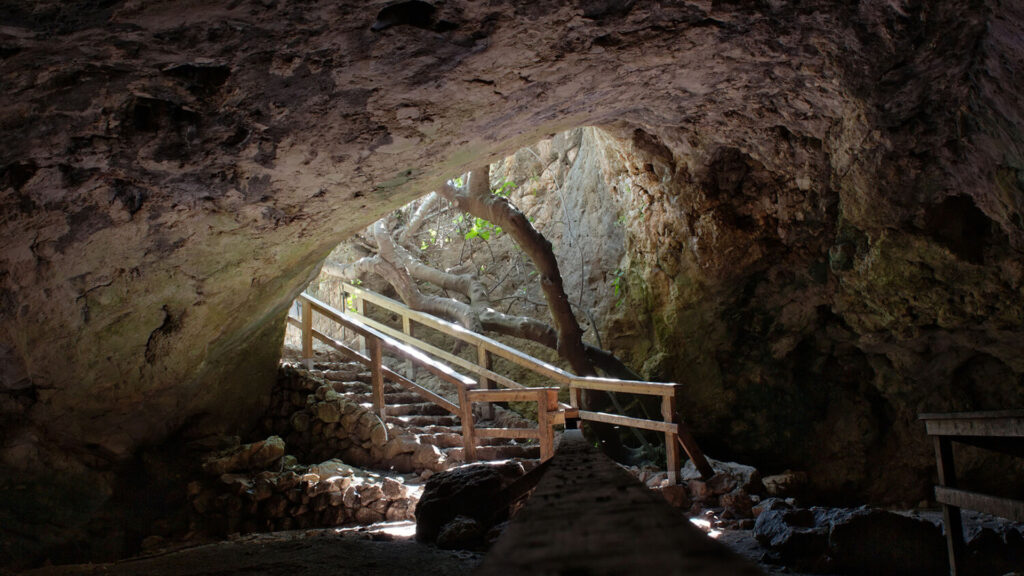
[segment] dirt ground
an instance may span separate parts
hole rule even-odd
[[[251,535],[231,540],[159,553],[108,564],[91,564],[40,568],[23,574],[34,576],[208,576],[258,575],[273,576],[400,576],[462,576],[471,573],[482,559],[482,555],[464,551],[447,551],[421,544],[411,537],[394,537],[380,533],[318,529]]]
[[[219,575],[321,576],[328,574],[335,576],[468,576],[483,560],[483,554],[465,551],[447,551],[419,543],[412,536],[394,536],[380,532],[356,530],[317,529],[250,535],[226,541],[166,551],[108,564],[92,564],[46,567],[22,573],[29,576],[208,576]],[[756,563],[764,551],[754,539],[752,531],[726,530],[716,538],[741,555]],[[784,568],[761,564],[767,575],[783,574],[801,576]]]

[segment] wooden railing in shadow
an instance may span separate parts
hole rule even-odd
[[[367,366],[372,374],[374,409],[383,419],[386,415],[383,388],[384,379],[390,380],[461,417],[466,462],[475,460],[476,438],[537,438],[544,461],[554,453],[553,427],[574,419],[652,430],[665,434],[669,480],[677,483],[681,445],[706,479],[715,474],[685,424],[678,420],[676,408],[681,385],[577,376],[502,343],[431,315],[411,309],[395,300],[350,284],[343,284],[348,310],[343,312],[307,294],[298,297],[303,311],[300,319],[289,316],[289,322],[302,330],[303,358],[313,358],[312,341],[316,339]],[[635,418],[607,413],[580,410],[583,390],[661,396],[661,420]],[[473,416],[473,403],[484,403],[485,417],[492,417],[491,402],[537,402],[538,427],[534,429],[510,428],[477,428]],[[552,387],[527,387],[493,370],[492,362],[495,357],[504,359],[552,382]],[[416,337],[415,332],[423,328],[431,329],[475,348],[475,362]],[[420,367],[454,386],[458,394],[457,404],[413,382],[413,367]],[[313,328],[313,314],[326,318],[359,337],[361,352]],[[402,328],[398,329],[365,315],[366,302],[400,316]],[[403,375],[382,365],[383,351],[405,360],[409,371]],[[567,387],[571,404],[559,403],[557,396],[560,387]],[[451,366],[476,374],[475,380],[455,371]]]

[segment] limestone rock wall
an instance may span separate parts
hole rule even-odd
[[[831,403],[847,438],[870,436],[878,429],[853,413],[910,433],[917,391],[941,385],[996,401],[984,388],[999,379],[1019,385],[1020,251],[1024,244],[1022,216],[1021,6],[995,0],[819,2],[553,2],[410,2],[228,1],[195,3],[114,1],[73,5],[54,1],[0,3],[0,188],[0,468],[0,523],[11,553],[32,558],[81,530],[113,499],[116,473],[140,448],[176,437],[251,427],[268,402],[288,304],[336,242],[447,177],[574,125],[601,125],[647,156],[634,179],[637,209],[646,202],[650,232],[633,239],[637,260],[634,293],[652,313],[629,346],[651,358],[650,374],[690,375],[706,384],[689,409],[727,406],[699,429],[725,442],[747,440],[754,452],[776,451],[830,411],[808,408],[796,419],[759,417],[756,408],[774,402],[770,374],[741,359],[731,379],[729,341],[765,358],[829,359],[804,371],[839,376],[847,398],[904,397],[906,402]],[[703,343],[682,351],[665,347],[693,327]],[[42,492],[33,478],[61,478]],[[774,305],[747,304],[761,292]],[[817,354],[823,345],[850,353]],[[718,303],[693,307],[705,294]]]

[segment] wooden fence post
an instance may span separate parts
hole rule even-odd
[[[359,296],[354,294],[353,303],[357,314],[364,317],[364,300]],[[360,335],[356,338],[359,343],[359,351],[366,356],[367,350],[367,341],[365,337]]]
[[[666,459],[667,475],[670,484],[674,485],[679,483],[680,461],[680,447],[676,440],[677,433],[672,432],[665,432]],[[675,387],[668,393],[662,397],[662,407],[661,405],[662,416],[665,422],[676,423],[678,419],[676,413],[678,387]]]
[[[469,398],[465,385],[460,383],[457,386],[461,425],[464,444],[464,461],[468,463],[476,461],[476,453],[474,425],[472,404]]]
[[[477,344],[477,352],[478,357],[477,364],[482,368],[489,370],[491,369],[491,361],[490,354],[482,344]],[[483,418],[489,420],[493,420],[495,416],[495,409],[493,403],[487,402],[483,407],[482,414]],[[480,374],[479,379],[480,389],[492,389],[492,382],[484,375]]]
[[[301,334],[303,363],[307,369],[312,369],[313,365],[312,321],[313,317],[312,302],[305,298],[300,297],[301,309],[302,336]]]
[[[543,389],[538,391],[537,411],[538,417],[538,428],[540,447],[540,452],[541,462],[546,461],[554,455],[554,432],[551,411],[558,409],[558,403],[557,390],[551,390]]]
[[[382,343],[380,339],[373,337],[370,341],[371,358],[372,388],[373,407],[376,414],[378,414],[382,421],[385,421],[386,415],[384,393],[384,385],[382,359]]]
[[[412,336],[412,327],[410,318],[402,313],[402,325],[403,333],[409,336]],[[406,370],[406,377],[411,380],[415,380],[415,367],[413,362],[411,359],[407,359],[405,364]]]

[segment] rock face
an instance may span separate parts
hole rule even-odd
[[[501,492],[525,473],[522,465],[514,461],[497,464],[472,464],[439,473],[429,478],[415,512],[417,524],[417,539],[428,542],[436,541],[446,547],[474,548],[480,545],[487,529],[507,519],[509,509],[501,507]]]
[[[627,290],[614,346],[644,366],[647,375],[692,385],[684,410],[713,452],[758,454],[755,464],[821,461],[809,476],[884,499],[888,479],[868,476],[868,453],[897,462],[889,476],[926,474],[928,451],[912,418],[919,409],[986,408],[1020,403],[1024,139],[1020,114],[1022,7],[1012,2],[735,2],[394,2],[206,2],[183,11],[177,3],[114,1],[71,6],[61,2],[0,2],[0,122],[5,138],[0,154],[0,492],[1,556],[22,561],[72,538],[111,502],[117,472],[142,447],[189,435],[248,428],[268,404],[287,307],[334,243],[452,175],[572,125],[599,124],[616,138],[631,179],[617,191],[626,202]]]

